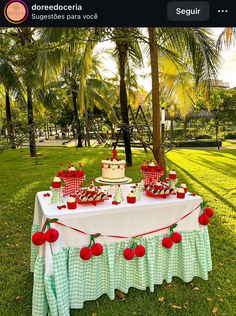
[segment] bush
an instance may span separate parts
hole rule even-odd
[[[213,139],[212,138],[212,136],[208,134],[199,134],[196,136],[196,140]]]
[[[177,147],[217,147],[217,143],[216,140],[210,140],[201,139],[197,140],[190,140],[186,141],[174,142],[174,145]],[[222,141],[219,141],[219,146],[221,147],[222,145]],[[171,145],[169,144],[168,144],[166,145]]]
[[[224,139],[236,139],[236,132],[227,132],[223,134]]]

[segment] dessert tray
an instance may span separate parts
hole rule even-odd
[[[148,197],[161,198],[167,198],[171,193],[171,188],[169,184],[165,182],[158,182],[154,184],[147,185],[145,189],[146,190],[146,194]]]
[[[88,188],[82,188],[77,192],[76,197],[76,202],[79,204],[91,204],[95,205],[98,203],[104,202],[104,201],[109,199],[112,196],[106,192],[103,192],[100,187],[96,187],[92,186]]]
[[[76,198],[77,205],[78,204],[91,204],[96,206],[97,203],[105,202],[103,201],[110,199],[108,198],[99,200],[83,201],[78,198]]]
[[[168,197],[170,194],[171,193],[167,194],[166,193],[162,194],[155,194],[151,192],[147,191],[146,190],[146,194],[148,197],[159,198],[164,198],[164,199]]]

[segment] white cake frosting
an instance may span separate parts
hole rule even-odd
[[[153,162],[152,162],[148,164],[150,165],[148,166],[155,167],[155,163]]]
[[[76,171],[76,168],[73,166],[72,166],[68,168],[68,171]]]
[[[178,188],[178,193],[184,193],[185,192],[183,188]]]
[[[131,191],[130,193],[129,191],[128,197],[135,197],[135,195],[133,191]]]
[[[103,160],[101,161],[102,165],[102,178],[111,180],[121,179],[125,178],[125,169],[126,161],[124,160],[120,160],[112,159],[114,160],[107,159],[109,160]]]
[[[76,198],[71,196],[69,196],[67,200],[67,202],[72,203],[74,203],[76,200]]]
[[[61,179],[58,177],[54,177],[53,182],[61,182]]]

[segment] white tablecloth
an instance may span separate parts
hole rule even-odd
[[[130,204],[126,202],[126,197],[132,186],[131,184],[121,186],[125,201],[118,205],[112,205],[112,198],[95,206],[91,204],[78,205],[77,210],[70,210],[66,209],[58,210],[56,205],[52,205],[49,198],[43,196],[46,191],[37,193],[35,203],[34,223],[42,226],[46,218],[57,218],[64,224],[84,231],[90,234],[101,233],[107,235],[114,235],[130,237],[170,225],[176,222],[186,214],[197,207],[202,201],[201,197],[197,196],[191,196],[188,192],[185,199],[179,199],[175,196],[171,196],[166,199],[152,198],[146,196],[144,192],[140,194],[142,199],[134,204]],[[65,227],[54,224],[60,235],[60,247],[80,247],[88,244],[89,237]],[[176,231],[187,231],[200,230],[198,219],[200,208],[198,208],[190,215],[178,223]],[[121,239],[106,237],[99,237],[99,242],[104,243],[113,243]],[[157,234],[163,234],[169,231],[168,229],[146,236],[151,237]],[[114,194],[111,187],[110,192]],[[102,188],[107,189],[107,187]]]

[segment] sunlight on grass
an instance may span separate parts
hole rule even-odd
[[[236,146],[236,142],[230,141],[223,141],[222,144],[223,147],[229,147]]]
[[[26,196],[29,192],[30,191],[36,188],[36,186],[41,182],[39,181],[35,181],[20,189],[18,192],[14,193],[14,196],[10,199],[10,203],[14,203],[13,204],[19,201],[20,200],[21,202],[25,200],[26,198]]]

